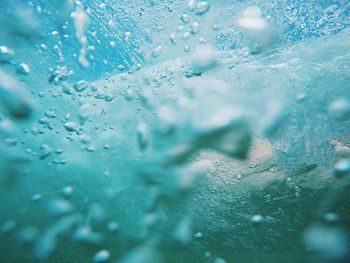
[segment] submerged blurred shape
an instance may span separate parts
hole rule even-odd
[[[173,232],[173,239],[178,242],[179,242],[179,244],[184,246],[189,244],[192,238],[192,222],[190,218],[186,217],[187,218],[182,219],[176,226]]]
[[[68,214],[74,211],[74,208],[71,203],[66,200],[62,199],[54,199],[49,202],[47,209],[50,214],[54,216],[60,216]]]
[[[276,101],[271,101],[267,106],[268,110],[267,108],[266,116],[264,116],[263,127],[263,133],[266,137],[270,138],[271,137],[278,132],[285,122],[287,118],[287,114],[285,109],[283,108],[282,104]]]
[[[81,221],[81,216],[78,214],[73,214],[71,215],[63,216],[53,225],[44,231],[44,233],[40,235],[37,241],[34,246],[34,256],[39,260],[47,260],[54,253],[57,248],[58,243],[62,237],[68,233],[75,225]]]
[[[215,66],[217,62],[217,59],[216,54],[212,47],[211,47],[207,45],[201,45],[197,46],[194,52],[193,60],[192,61],[191,68],[194,72],[196,74],[201,74]]]
[[[29,117],[32,111],[32,104],[28,96],[19,82],[13,77],[4,71],[0,69],[0,100],[8,113],[14,117],[20,119]]]
[[[34,13],[33,7],[29,3],[29,2],[17,0],[2,0],[0,3],[0,25],[1,35],[7,34],[16,37],[22,37],[28,40],[34,40],[40,38],[44,36],[42,27],[37,17]]]
[[[91,227],[87,225],[85,225],[78,227],[78,229],[74,232],[73,236],[73,240],[77,242],[82,243],[94,245],[99,244],[102,242],[103,238],[103,236],[99,233],[93,231]]]
[[[39,233],[39,230],[35,227],[27,227],[20,230],[17,235],[19,240],[24,243],[31,243],[35,241]]]
[[[195,140],[195,145],[201,145],[202,148],[211,148],[232,158],[236,158],[243,159],[247,157],[251,142],[251,134],[249,125],[243,113],[239,109],[231,108],[226,108],[224,107],[213,114],[207,121],[203,122],[200,126],[201,131],[199,135]]]
[[[214,263],[227,263],[227,261],[222,258],[219,258],[219,257],[215,259]]]
[[[136,248],[129,253],[123,258],[119,261],[117,262],[120,263],[159,263],[163,262],[160,254],[154,246],[153,244],[145,244],[138,247]]]
[[[340,98],[331,102],[331,103],[329,106],[329,111],[332,117],[336,120],[341,121],[345,121],[350,119],[350,99],[343,97],[345,98]]]
[[[51,0],[52,4],[54,7],[54,16],[56,20],[58,27],[62,27],[66,21],[67,22],[70,18],[70,13],[73,8],[73,0]]]

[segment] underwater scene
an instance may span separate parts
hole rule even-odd
[[[43,0],[0,0],[0,263],[240,263],[350,263],[350,0]]]

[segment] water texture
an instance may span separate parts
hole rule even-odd
[[[350,262],[350,75],[350,2],[346,0],[272,1],[180,0],[88,0],[84,1],[68,0],[0,0],[0,262],[8,263],[27,262],[77,263],[84,262],[145,263],[197,263]]]

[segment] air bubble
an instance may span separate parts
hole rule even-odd
[[[45,159],[49,156],[50,156],[53,150],[52,149],[49,145],[45,144],[41,145],[40,148],[39,159],[41,160]]]
[[[62,190],[63,195],[67,198],[71,197],[71,194],[72,196],[74,190],[72,186],[65,186]]]
[[[162,46],[160,45],[155,48],[154,49],[152,52],[152,57],[156,58],[157,57],[161,54],[162,50]]]
[[[195,14],[198,15],[203,15],[208,12],[210,8],[210,4],[206,1],[200,1],[196,4],[195,9]]]
[[[96,253],[93,259],[93,262],[96,263],[107,262],[109,260],[110,256],[110,254],[108,250],[100,250],[100,251]]]
[[[341,177],[345,176],[350,175],[350,159],[341,159],[335,163],[334,168],[334,175],[337,177]]]
[[[116,232],[119,228],[119,224],[116,222],[113,221],[109,222],[107,227],[110,232]]]
[[[47,208],[49,213],[54,216],[60,216],[68,214],[74,211],[74,209],[71,203],[66,200],[62,199],[57,199],[50,201]]]
[[[254,215],[250,220],[251,223],[256,225],[259,224],[263,223],[264,221],[264,217],[261,215]]]
[[[38,202],[40,199],[41,201],[42,195],[37,193],[38,194],[34,194],[31,198],[31,201],[34,202]]]
[[[27,64],[23,63],[19,63],[21,64],[18,64],[17,68],[17,72],[23,75],[28,75],[30,72],[30,68]]]
[[[77,131],[78,127],[78,125],[74,122],[66,122],[64,125],[65,129],[70,132]]]
[[[222,258],[216,258],[214,262],[215,263],[227,263],[227,261]]]
[[[145,150],[149,144],[150,142],[150,136],[148,128],[145,123],[143,123],[143,122],[139,124],[137,128],[137,139],[138,145],[141,150]]]
[[[14,50],[13,50],[6,46],[0,46],[0,63],[3,62],[7,62],[14,58],[15,54]]]
[[[329,111],[331,115],[335,120],[341,121],[345,121],[349,119],[350,119],[350,100],[345,98],[339,98],[341,99],[334,100],[329,106]]]
[[[199,45],[195,50],[192,61],[191,68],[196,74],[202,73],[209,70],[215,66],[217,62],[217,57],[216,53],[213,49],[213,48],[207,45]]]
[[[85,80],[81,80],[77,82],[76,82],[73,87],[77,92],[81,92],[87,89],[88,87],[89,89],[89,85]]]

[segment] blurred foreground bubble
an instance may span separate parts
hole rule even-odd
[[[0,46],[0,63],[4,62],[8,62],[12,59],[14,58],[15,54],[14,50],[13,50],[10,48],[6,46]]]
[[[28,118],[32,111],[32,104],[29,97],[24,90],[20,83],[13,77],[4,71],[0,69],[0,100],[8,113],[13,116],[17,118]]]
[[[253,47],[251,47],[253,53],[257,54],[269,47],[273,44],[274,36],[273,30],[271,26],[268,22],[263,16],[260,8],[256,6],[251,6],[246,8],[241,16],[238,20],[237,23],[240,28],[242,28],[253,41],[254,43]]]
[[[160,253],[154,248],[152,244],[145,244],[133,250],[118,262],[119,263],[159,263],[163,262]]]
[[[343,229],[338,228],[321,226],[316,225],[310,227],[305,231],[304,235],[304,239],[305,245],[319,256],[321,261],[332,262],[346,262],[341,260],[349,259],[350,253],[350,249],[348,237],[346,233]]]
[[[201,74],[215,66],[217,62],[216,54],[212,47],[211,47],[207,45],[199,45],[195,50],[193,59],[192,61],[191,70],[193,70],[195,74]]]
[[[19,240],[24,243],[30,243],[35,241],[39,233],[39,230],[35,227],[27,227],[20,230],[17,235]]]
[[[32,7],[28,3],[18,0],[2,0],[0,3],[0,29],[2,33],[6,33],[15,37],[21,37],[25,40],[33,40],[44,37],[43,29]]]
[[[206,1],[202,0],[190,0],[187,4],[187,9],[194,12],[195,14],[200,16],[203,15],[208,12],[210,8],[210,4]]]
[[[84,8],[83,3],[79,1],[76,1],[76,8],[75,12],[71,13],[71,16],[73,19],[74,24],[76,33],[76,37],[77,39],[80,43],[81,47],[79,56],[78,60],[81,66],[85,68],[89,67],[90,63],[87,59],[87,50],[88,42],[87,37],[85,34],[86,29],[89,23],[89,17],[85,11]]]
[[[63,199],[56,199],[51,201],[50,201],[47,208],[49,213],[53,215],[54,216],[60,216],[71,213],[74,209],[71,203]]]
[[[94,263],[98,263],[107,262],[109,260],[110,256],[110,254],[108,250],[100,250],[100,251],[96,253],[93,259],[93,261]]]
[[[350,119],[350,99],[346,98],[339,98],[341,99],[334,100],[329,106],[329,111],[332,117],[337,120],[340,121],[345,121]]]
[[[335,163],[334,168],[334,175],[337,177],[349,176],[350,174],[350,159],[341,159]]]

